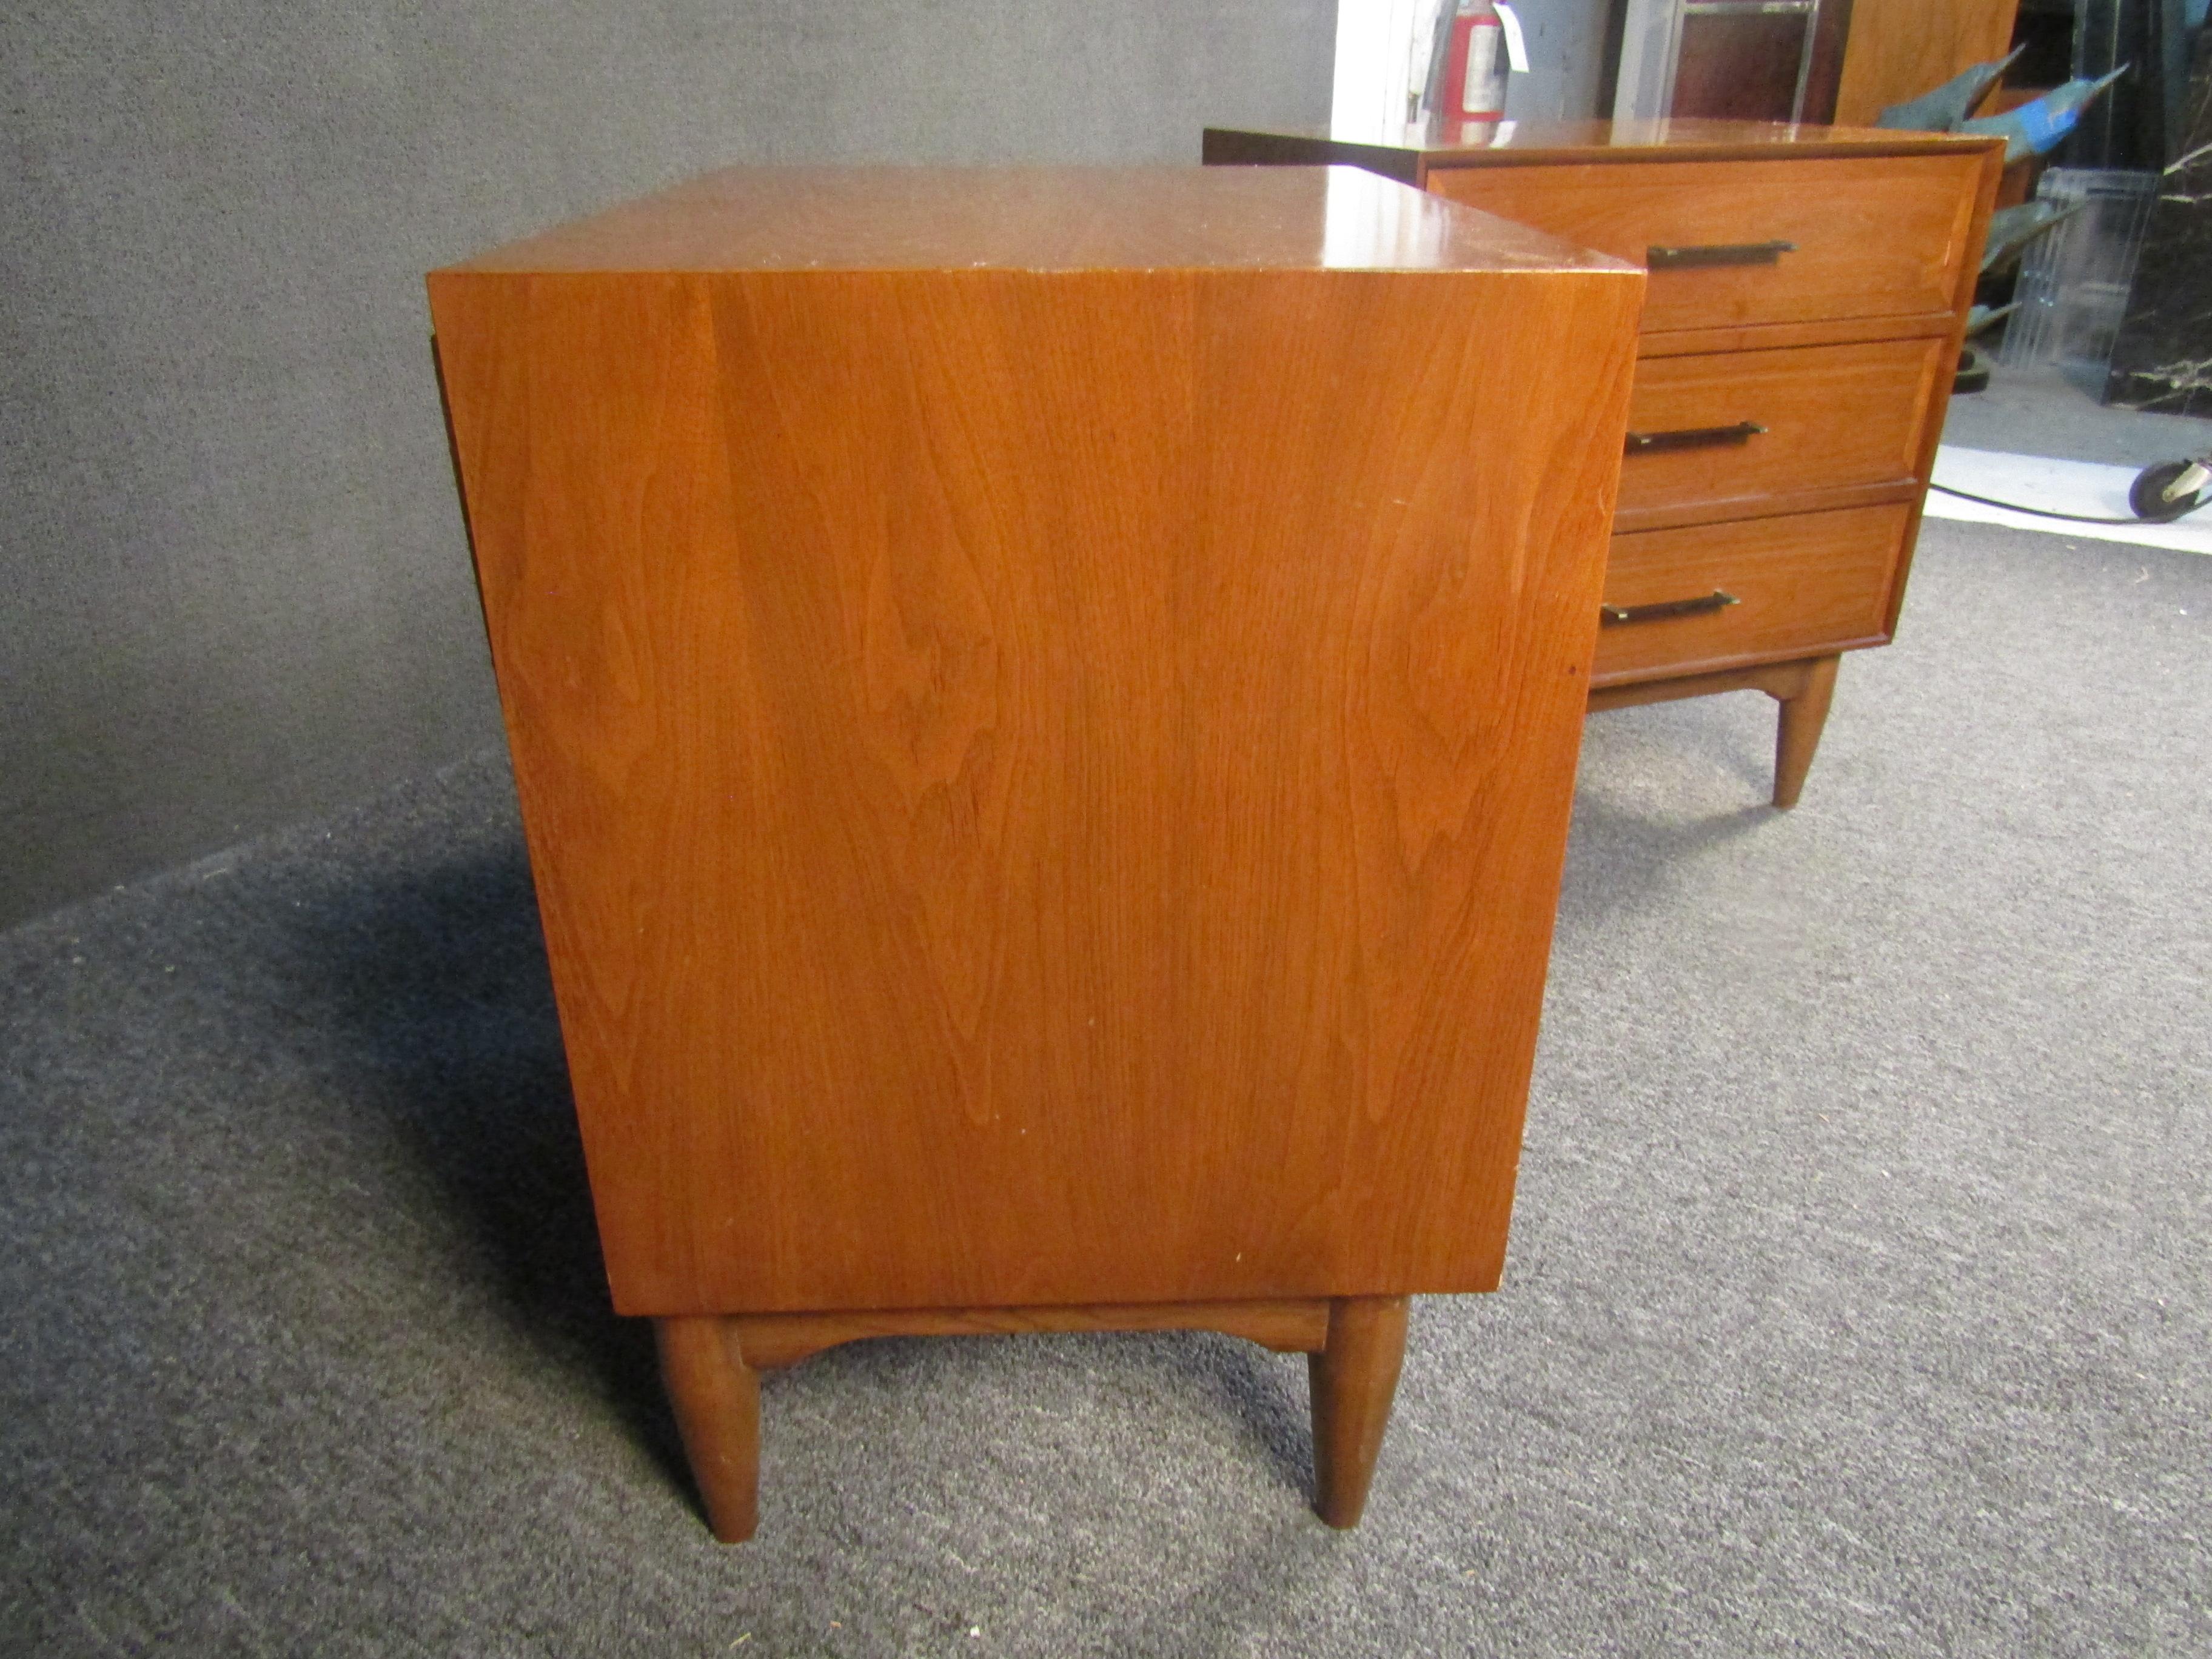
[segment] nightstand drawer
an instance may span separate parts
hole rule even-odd
[[[1650,671],[1674,674],[1755,660],[1771,660],[1881,642],[1887,636],[1889,595],[1910,518],[1908,505],[1804,514],[1616,536],[1612,544],[1593,682]]]
[[[1620,531],[1648,529],[1704,519],[1857,504],[1917,494],[1922,441],[1948,342],[1918,339],[1644,359],[1637,368],[1616,524]]]
[[[1983,158],[1966,155],[1935,157],[1752,161],[1711,166],[1682,161],[1462,167],[1432,165],[1425,178],[1428,190],[1610,254],[1651,265],[1642,326],[1645,331],[1930,313],[1954,310]]]

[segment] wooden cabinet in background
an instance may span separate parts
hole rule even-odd
[[[1681,4],[1672,96],[1665,110],[1674,117],[1824,123],[1832,119],[1847,33],[1851,21],[1852,0],[1698,0]]]
[[[428,283],[452,428],[610,1281],[618,1310],[658,1320],[665,1377],[716,1534],[743,1538],[755,1524],[759,1370],[872,1334],[1200,1327],[1311,1355],[1320,1509],[1336,1525],[1358,1518],[1397,1373],[1409,1293],[1488,1291],[1498,1282],[1588,685],[1644,277],[1623,264],[1353,170],[890,170],[727,171],[434,274]]]
[[[1849,32],[1833,119],[1842,125],[1871,125],[1884,108],[1921,95],[1979,63],[2003,58],[2013,43],[2020,0],[1852,0]]]
[[[1732,690],[1759,689],[1781,702],[1773,801],[1794,805],[1816,748],[1842,651],[1885,643],[1893,632],[2000,166],[2002,147],[1994,139],[1686,119],[1656,123],[1508,124],[1474,128],[1462,142],[1341,143],[1321,135],[1208,130],[1204,159],[1218,164],[1350,162],[1650,268],[1650,283],[1590,703],[1593,709]]]

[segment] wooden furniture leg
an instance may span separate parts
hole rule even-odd
[[[1784,811],[1796,805],[1816,750],[1832,698],[1840,656],[1832,655],[1701,674],[1595,687],[1589,696],[1589,713],[1748,689],[1763,691],[1780,703],[1777,742],[1773,805]]]
[[[1808,662],[1802,690],[1780,701],[1772,803],[1778,809],[1794,808],[1815,753],[1831,705],[1840,658],[1830,654]]]
[[[995,1334],[1039,1331],[1212,1329],[1245,1338],[1280,1352],[1307,1352],[1310,1365],[1318,1513],[1331,1526],[1349,1529],[1360,1518],[1393,1402],[1404,1352],[1409,1300],[1401,1296],[1266,1301],[828,1312],[660,1317],[655,1322],[664,1380],[714,1537],[729,1544],[753,1536],[757,1522],[759,1376],[845,1342],[888,1335]]]
[[[1409,1299],[1401,1296],[1336,1298],[1331,1304],[1325,1346],[1310,1358],[1317,1511],[1330,1526],[1350,1529],[1360,1518],[1392,1406],[1403,1359]]]
[[[759,1419],[759,1373],[744,1362],[732,1322],[714,1316],[658,1318],[656,1328],[662,1374],[690,1463],[716,1540],[735,1544],[753,1536],[757,1521]]]

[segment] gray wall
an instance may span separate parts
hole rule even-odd
[[[808,0],[394,3],[386,0],[13,2],[0,9],[0,92],[6,104],[0,245],[0,926],[276,825],[330,810],[496,739],[499,729],[428,356],[422,272],[493,243],[720,163],[836,160],[1195,161],[1202,124],[1324,121],[1334,54],[1334,0]]]
[[[1609,21],[1617,0],[1515,0],[1515,9],[1522,22],[1529,52],[1530,72],[1514,76],[1509,88],[1508,114],[1516,119],[1585,119],[1599,115],[1598,101]]]

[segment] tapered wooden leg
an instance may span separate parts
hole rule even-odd
[[[1393,1402],[1402,1362],[1407,1321],[1407,1297],[1340,1297],[1331,1304],[1325,1348],[1310,1357],[1317,1511],[1330,1526],[1350,1529],[1360,1518]]]
[[[703,1500],[714,1535],[724,1543],[738,1543],[754,1535],[757,1519],[759,1420],[759,1374],[744,1363],[731,1322],[712,1316],[659,1318],[656,1322],[661,1370],[696,1486]]]
[[[1773,802],[1775,807],[1787,810],[1796,804],[1820,741],[1832,698],[1839,658],[1832,654],[1808,662],[1802,690],[1781,701],[1778,729]]]

